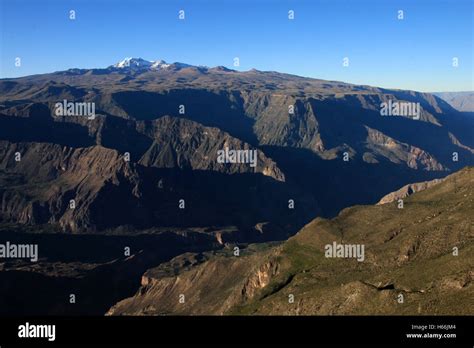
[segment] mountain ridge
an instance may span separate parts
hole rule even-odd
[[[261,189],[269,194],[271,185],[277,185],[279,199],[271,201],[280,216],[297,215],[298,225],[317,215],[334,216],[343,208],[358,203],[376,203],[383,195],[409,183],[439,178],[474,162],[474,143],[470,131],[474,125],[474,119],[457,111],[436,96],[417,92],[393,90],[306,78],[281,73],[256,71],[240,72],[224,68],[180,67],[148,70],[154,63],[131,59],[125,62],[145,65],[145,70],[122,68],[73,70],[0,81],[0,139],[13,143],[48,143],[75,148],[84,148],[99,145],[123,155],[129,152],[132,165],[146,168],[146,185],[156,186],[160,180],[152,170],[177,172],[184,178],[221,174],[223,179],[241,186],[255,174],[247,164],[218,164],[217,152],[226,149],[226,142],[215,139],[228,139],[234,150],[255,150],[259,153],[257,172],[271,180],[257,179],[257,186],[249,185],[256,193]],[[56,116],[55,105],[65,100],[74,103],[95,104],[95,119],[78,116]],[[419,119],[407,116],[382,116],[380,110],[382,104],[387,102],[420,103]],[[268,221],[270,209],[261,207],[261,220],[242,218],[240,223],[251,226]],[[100,192],[105,195],[117,194],[113,185]],[[197,188],[191,188],[190,195],[204,197]],[[152,134],[157,125],[166,130]],[[233,218],[224,224],[236,225],[237,221]],[[294,203],[297,208],[292,211],[287,207]],[[234,182],[236,175],[243,175]]]
[[[336,218],[329,220],[318,218],[306,225],[294,236],[277,246],[251,246],[236,257],[232,252],[199,258],[190,264],[184,261],[195,254],[180,256],[143,274],[141,287],[134,296],[121,301],[108,310],[107,315],[220,315],[225,314],[258,315],[362,315],[370,314],[391,315],[430,315],[469,314],[472,309],[467,303],[474,293],[472,268],[474,264],[472,219],[465,220],[474,203],[474,167],[469,167],[449,176],[442,182],[406,198],[404,209],[399,209],[395,203],[370,206],[356,206],[345,209]],[[338,243],[361,243],[365,245],[365,259],[362,263],[354,259],[332,259],[325,255],[325,244]],[[232,269],[238,276],[230,278],[224,269]],[[180,294],[185,296],[186,302],[179,302]],[[446,213],[451,221],[444,223]]]

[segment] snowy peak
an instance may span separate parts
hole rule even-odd
[[[135,58],[129,57],[131,58],[126,58],[123,60],[113,65],[113,67],[118,68],[124,68],[133,67],[146,68],[152,66],[153,62],[148,61],[141,58]]]
[[[164,60],[160,60],[152,62],[151,67],[153,69],[161,69],[168,68],[171,64],[166,63]]]
[[[150,61],[140,58],[133,58],[129,57],[109,67],[115,69],[122,69],[145,70],[160,70],[172,68],[179,69],[190,67],[192,67],[192,65],[177,62],[173,63],[168,63],[163,60]]]

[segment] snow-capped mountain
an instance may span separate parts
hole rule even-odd
[[[118,68],[139,67],[144,67],[144,68],[152,66],[153,62],[148,61],[141,58],[135,58],[129,57],[113,65],[113,67]]]
[[[123,60],[109,67],[110,68],[124,69],[128,68],[135,69],[158,70],[167,69],[171,67],[180,68],[184,68],[193,66],[187,64],[175,62],[176,63],[168,63],[163,60],[150,61],[140,58],[134,58],[130,57]]]
[[[166,63],[164,60],[160,60],[152,62],[151,68],[154,69],[163,69],[168,68],[171,64]]]

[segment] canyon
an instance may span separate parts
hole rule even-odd
[[[272,303],[273,309],[264,305],[276,294],[282,294],[309,273],[329,285],[322,290],[341,295],[355,291],[368,296],[378,280],[374,269],[383,264],[384,238],[402,238],[406,219],[419,219],[415,216],[395,217],[391,203],[402,197],[405,201],[404,212],[411,210],[405,200],[442,187],[448,197],[454,196],[459,207],[470,203],[474,159],[473,114],[457,110],[434,94],[397,90],[308,78],[271,71],[238,71],[222,67],[194,66],[182,63],[148,62],[134,58],[100,69],[74,69],[0,80],[0,240],[39,245],[38,263],[10,259],[0,263],[0,313],[67,315],[213,313],[333,313],[341,303],[331,302],[330,308],[316,302],[288,312],[281,303]],[[342,270],[324,261],[327,268],[311,271],[299,267],[318,260],[296,262],[298,271],[280,273],[309,248],[304,242],[297,245],[301,250],[278,262],[280,249],[296,247],[295,241],[306,237],[308,226],[331,224],[362,206],[371,206],[379,201],[380,216],[393,221],[392,231],[386,230],[385,223],[371,215],[380,225],[359,229],[353,240],[377,238],[377,254],[365,248],[370,276],[344,284],[348,287],[336,292],[326,276]],[[469,211],[465,210],[457,225],[445,220],[436,231],[453,231],[456,241],[470,248]],[[393,259],[388,265],[395,270],[418,251],[417,238],[387,249]],[[406,103],[420,105],[418,119],[411,116],[385,117],[380,114],[383,104]],[[55,104],[66,102],[94,105],[94,117],[56,115]],[[176,303],[163,304],[162,293],[180,294],[190,290],[190,277],[206,303],[186,296],[186,307]],[[244,161],[218,161],[219,153],[230,149],[256,155],[253,167]],[[452,206],[444,206],[439,195],[434,201],[440,211],[418,203],[417,213],[434,219],[444,209],[451,212]],[[34,284],[52,297],[40,293],[27,297],[28,284]],[[229,295],[221,302],[212,304],[209,296],[216,291]],[[344,229],[344,237],[353,234],[361,220],[369,223],[362,210],[353,230]],[[426,264],[437,265],[437,257],[427,252]],[[237,261],[229,257],[237,246],[242,252]],[[71,293],[78,295],[78,306],[67,302]],[[389,279],[381,279],[382,285],[397,288]],[[448,245],[431,244],[447,254]],[[177,284],[180,273],[185,279],[184,285]],[[445,283],[455,285],[447,272]],[[387,313],[399,312],[393,307],[387,307]],[[460,186],[450,189],[454,179]],[[283,277],[273,284],[274,275]],[[472,260],[466,258],[460,269]],[[415,266],[423,268],[424,260]]]

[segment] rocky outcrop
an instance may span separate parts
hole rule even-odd
[[[138,162],[146,167],[173,168],[214,171],[227,174],[246,173],[260,173],[279,181],[285,181],[284,174],[271,159],[267,158],[262,151],[215,128],[205,127],[193,121],[165,116],[154,121],[138,122],[137,127],[138,131],[153,139],[153,142]],[[226,151],[245,151],[247,155],[254,151],[255,157],[255,163],[228,163],[222,163],[218,161],[220,151]],[[246,155],[244,159],[253,159]]]
[[[243,258],[232,256],[222,257],[222,256],[189,266],[181,267],[178,274],[171,276],[165,270],[168,264],[164,264],[155,269],[147,271],[142,278],[141,287],[135,295],[118,303],[109,310],[106,315],[152,315],[175,314],[208,314],[211,307],[213,314],[223,314],[233,307],[255,297],[258,292],[268,285],[274,276],[278,274],[278,262],[270,259],[261,265],[253,266],[252,262],[259,259],[251,256]],[[183,264],[180,260],[184,257],[193,257],[193,255],[184,255],[170,261],[169,264]],[[238,291],[234,288],[236,283]]]
[[[0,140],[0,180],[2,184],[0,191],[0,220],[4,222],[18,222],[24,224],[54,224],[66,231],[100,231],[121,226],[128,226],[133,229],[146,228],[157,224],[193,226],[218,224],[225,225],[237,225],[241,219],[255,219],[255,223],[268,218],[275,212],[262,205],[250,211],[245,209],[237,210],[227,202],[238,200],[247,201],[250,188],[246,183],[249,179],[231,175],[229,167],[216,168],[210,159],[207,163],[195,163],[202,174],[196,175],[186,172],[185,160],[190,159],[198,150],[177,144],[179,162],[183,167],[173,162],[161,163],[150,153],[143,157],[141,163],[127,160],[126,154],[99,145],[82,148],[77,148],[47,143],[14,143]],[[281,195],[282,202],[287,196],[287,187],[272,186],[284,178],[275,163],[262,155],[258,158],[263,168],[270,168],[268,173],[253,180],[253,184],[265,191],[255,202],[266,200],[265,195]],[[216,182],[227,183],[230,191],[237,192],[228,197],[225,191],[216,191],[215,197],[222,197],[216,201],[209,199],[207,203],[194,196],[197,192],[213,192]],[[234,174],[241,175],[247,171],[254,176],[254,169],[242,164]],[[219,205],[223,214],[212,214]],[[187,205],[193,209],[182,217]],[[180,199],[184,199],[184,210],[179,207]],[[216,141],[215,130],[209,136]],[[207,142],[203,134],[202,142]],[[261,237],[271,238],[271,234]]]
[[[409,184],[404,186],[398,190],[390,193],[381,198],[377,205],[387,204],[409,196],[414,193],[422,191],[440,183],[444,181],[444,179],[435,179],[433,180],[424,182]]]
[[[395,163],[403,163],[408,167],[413,169],[434,170],[446,170],[446,168],[442,165],[431,155],[425,151],[417,147],[402,143],[376,130],[366,126],[367,132],[367,148],[372,150],[371,155],[377,157],[382,156]]]

